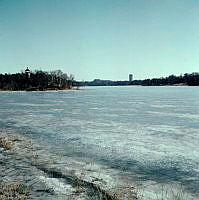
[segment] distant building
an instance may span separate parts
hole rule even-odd
[[[29,79],[30,77],[30,75],[31,73],[28,67],[27,67],[25,71],[26,74]]]
[[[129,74],[129,82],[132,82],[133,80],[133,74]]]

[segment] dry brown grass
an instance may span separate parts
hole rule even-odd
[[[0,199],[3,200],[23,200],[27,199],[29,191],[28,187],[24,186],[21,182],[2,182],[4,183],[0,183]]]
[[[0,136],[0,147],[1,147],[7,150],[11,149],[12,145],[13,145],[13,142],[9,140],[2,136]]]

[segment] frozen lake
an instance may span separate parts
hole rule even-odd
[[[19,132],[26,132],[35,138],[52,148],[54,152],[60,155],[66,155],[75,159],[98,163],[119,171],[128,174],[128,178],[134,181],[151,181],[159,183],[178,183],[191,193],[199,195],[199,87],[146,87],[130,86],[128,87],[88,87],[78,91],[60,91],[38,92],[0,92],[0,126],[3,128],[10,128]]]

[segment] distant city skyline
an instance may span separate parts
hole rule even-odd
[[[143,79],[157,77],[164,77],[173,74],[177,75],[199,71],[199,26],[198,28],[199,17],[198,13],[199,7],[199,1],[193,0],[167,0],[163,1],[151,0],[79,0],[75,1],[71,0],[24,0],[12,1],[0,0],[0,73],[15,73],[26,69],[27,65],[31,70],[40,69],[47,71],[60,69],[64,72],[74,75],[76,80],[91,80],[95,79],[116,80],[128,80],[129,74],[133,74],[133,79]]]

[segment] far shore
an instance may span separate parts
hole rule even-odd
[[[42,89],[36,88],[32,89],[18,90],[9,90],[7,89],[3,90],[5,89],[0,89],[0,93],[2,90],[2,92],[6,92],[7,90],[7,92],[11,91],[16,92],[23,92],[21,91],[26,92],[40,92],[55,91],[65,91],[78,90],[82,90],[80,88],[74,87],[72,88],[67,88],[61,89],[55,88],[57,89],[51,88]]]

